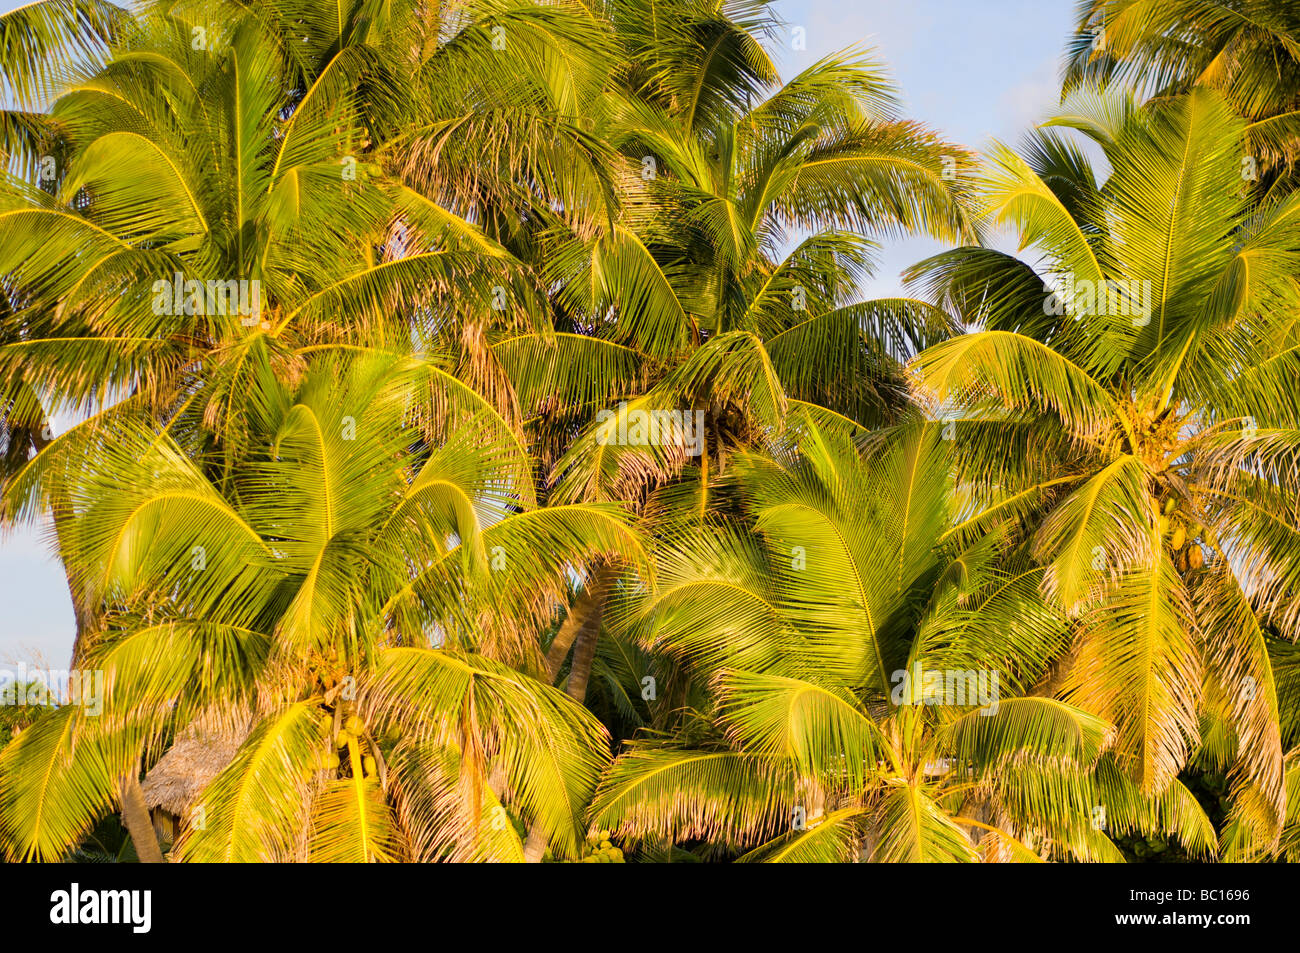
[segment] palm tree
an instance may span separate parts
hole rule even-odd
[[[1017,557],[994,535],[963,548],[942,534],[959,502],[952,478],[952,447],[937,424],[913,420],[859,442],[807,422],[798,449],[780,461],[752,455],[737,464],[734,478],[750,519],[744,524],[717,521],[701,540],[695,530],[656,546],[656,587],[623,607],[626,622],[653,648],[676,657],[712,689],[709,707],[686,713],[671,730],[632,741],[605,774],[592,809],[592,822],[632,841],[703,841],[711,854],[766,861],[914,861],[1118,857],[1108,833],[1136,830],[1175,831],[1196,852],[1215,848],[1215,832],[1189,792],[1177,784],[1161,799],[1147,802],[1115,766],[1105,720],[1050,695],[1052,665],[1070,644],[1070,622],[1038,590],[1045,570]]]
[[[322,348],[364,346],[407,354],[418,347],[456,371],[460,324],[489,316],[506,325],[528,322],[529,294],[520,265],[478,228],[387,173],[374,143],[401,124],[385,91],[404,65],[396,58],[417,14],[414,4],[393,12],[386,31],[356,3],[331,34],[312,20],[313,43],[292,43],[286,31],[307,14],[288,4],[271,24],[237,5],[217,4],[180,14],[160,3],[139,20],[92,16],[76,4],[39,4],[7,15],[5,30],[21,31],[37,20],[88,29],[86,72],[64,81],[39,123],[54,173],[21,136],[5,139],[6,153],[30,174],[0,187],[0,214],[8,237],[0,258],[4,294],[0,357],[0,438],[8,479],[38,471],[48,479],[26,511],[3,514],[13,520],[52,505],[61,532],[59,460],[70,466],[96,446],[103,418],[141,406],[173,426],[196,449],[220,448],[230,464],[247,438],[246,376],[268,361],[290,377],[305,355]],[[491,57],[491,34],[482,19],[469,21],[445,46],[427,50],[422,81],[441,88],[443,75]],[[59,58],[72,39],[29,44],[26,59],[6,65],[6,75],[28,75],[32,89],[45,88],[43,55]],[[72,409],[90,418],[59,440],[66,447],[27,459],[50,444],[49,410]],[[527,12],[512,33],[519,57],[530,51]],[[518,305],[500,316],[490,305],[507,288]],[[95,607],[73,590],[80,627]],[[504,88],[506,66],[480,72]]]
[[[998,145],[978,186],[985,219],[1011,228],[1042,257],[1035,265],[986,248],[959,248],[919,264],[914,272],[974,330],[926,350],[913,363],[919,392],[955,428],[961,484],[970,498],[952,538],[970,539],[997,527],[1011,532],[1044,571],[1042,590],[1077,620],[1079,638],[1060,684],[1061,697],[1117,725],[1116,757],[1146,797],[1161,797],[1192,762],[1232,768],[1234,815],[1267,845],[1289,815],[1276,680],[1268,648],[1273,636],[1295,642],[1300,611],[1300,528],[1296,523],[1296,306],[1300,202],[1295,195],[1258,209],[1241,187],[1240,150],[1247,128],[1218,93],[1200,86],[1183,98],[1084,114],[1073,111],[1053,123],[1085,129],[1102,147],[1112,173],[1099,183],[1079,147],[1046,129],[1035,133],[1023,155]],[[1093,103],[1117,102],[1094,92]]]
[[[605,96],[593,118],[594,134],[617,150],[618,209],[586,230],[555,214],[536,244],[542,283],[551,290],[554,330],[497,335],[490,350],[515,392],[542,460],[552,465],[550,497],[562,501],[632,499],[651,512],[667,497],[703,513],[713,504],[713,480],[734,453],[778,441],[788,407],[817,402],[852,423],[889,421],[905,399],[901,360],[952,330],[942,312],[916,300],[855,301],[854,287],[869,267],[872,242],[851,230],[924,231],[951,237],[968,234],[959,175],[967,156],[916,125],[896,118],[893,90],[877,64],[853,53],[830,58],[782,85],[758,40],[775,22],[764,13],[731,21],[720,4],[684,2],[620,8],[613,17],[624,60],[618,88]],[[577,600],[551,647],[554,670],[574,651],[569,685],[583,697],[604,593],[616,585],[605,575],[592,578],[587,597]],[[704,415],[698,447],[688,448],[682,438],[624,446],[614,436],[620,421],[600,412],[621,401],[632,414],[673,410]]]
[[[1258,164],[1259,181],[1264,190],[1280,194],[1295,187],[1294,166],[1300,155],[1300,11],[1287,0],[1085,0],[1078,5],[1077,30],[1069,42],[1064,91],[1104,82],[1128,82],[1159,96],[1182,94],[1199,84],[1217,89],[1246,121],[1247,155]]]
[[[77,666],[106,674],[103,715],[68,705],[33,720],[0,750],[0,853],[22,860],[67,858],[116,807],[141,860],[162,860],[139,784],[141,772],[215,725],[236,750],[199,796],[170,854],[181,860],[523,860],[580,858],[588,831],[609,829],[654,858],[682,844],[707,857],[759,860],[1119,860],[1115,837],[1173,835],[1193,855],[1258,860],[1300,852],[1300,552],[1296,312],[1300,198],[1286,190],[1294,143],[1296,23],[1278,3],[1085,2],[1063,110],[1018,153],[999,145],[978,177],[967,153],[897,115],[896,94],[878,63],[850,49],[781,84],[764,46],[779,26],[765,3],[704,0],[602,3],[155,0],[132,11],[98,0],[45,0],[0,17],[0,79],[18,105],[0,115],[0,226],[0,520],[52,515],[78,613]],[[966,243],[1009,224],[1036,259],[967,245],[917,266],[927,297],[860,301],[878,235],[923,232]],[[1228,819],[1218,832],[1190,790],[1197,773],[1231,773]],[[625,440],[626,414],[676,413],[691,423]],[[1101,182],[1076,143],[1052,127],[1091,136],[1111,169]],[[1153,101],[1089,79],[1148,78]],[[1264,188],[1244,188],[1242,149],[1261,160]],[[52,440],[51,412],[72,409],[83,421]],[[258,292],[255,307],[217,299],[243,282]],[[1082,36],[1104,24],[1106,42],[1084,50]]]
[[[960,201],[966,153],[896,116],[895,93],[878,65],[854,53],[828,58],[781,87],[760,41],[777,23],[764,8],[731,20],[723,3],[684,1],[612,9],[619,57],[615,88],[592,105],[592,134],[615,150],[608,162],[618,204],[596,219],[563,203],[536,211],[537,235],[516,253],[532,261],[552,301],[554,328],[491,336],[490,359],[507,379],[543,462],[552,468],[548,498],[562,501],[632,499],[651,515],[662,505],[705,511],[714,503],[712,481],[734,452],[777,440],[790,401],[822,403],[853,421],[887,421],[905,399],[901,360],[951,331],[945,315],[920,300],[854,301],[854,287],[869,268],[871,242],[850,229],[885,231],[926,230],[951,237],[969,234]],[[571,696],[585,700],[606,600],[623,585],[605,570],[585,581],[549,646],[548,670],[565,678]],[[697,447],[687,448],[680,438],[625,447],[613,435],[619,420],[601,412],[616,402],[634,415],[672,410],[704,417]]]
[[[97,718],[72,705],[30,727],[0,755],[0,832],[6,853],[19,858],[57,859],[86,834],[115,797],[114,780],[153,760],[185,726],[205,718],[239,726],[246,736],[232,760],[207,786],[173,852],[188,860],[519,859],[523,851],[512,814],[541,830],[556,856],[575,856],[582,841],[581,815],[609,749],[600,723],[559,691],[496,659],[511,658],[538,671],[536,621],[546,619],[568,573],[598,558],[639,560],[639,544],[618,505],[534,506],[528,457],[481,425],[483,414],[426,418],[424,391],[447,387],[417,359],[361,357],[345,360],[320,358],[290,390],[264,364],[250,409],[259,435],[229,475],[213,460],[197,459],[145,415],[115,417],[115,430],[69,488],[76,516],[62,555],[79,582],[105,609],[83,665],[105,672],[104,710]]]

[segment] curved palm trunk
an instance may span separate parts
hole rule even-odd
[[[566,693],[581,704],[585,701],[605,600],[614,576],[613,567],[602,565],[595,569],[588,586],[572,605],[546,656],[547,678],[553,683],[572,646],[574,655],[566,688]],[[530,829],[524,850],[525,862],[539,862],[546,848],[545,835],[535,826]],[[701,519],[707,506],[708,495],[707,490],[709,455],[708,426],[703,434],[702,473],[703,485]],[[714,415],[710,409],[707,419],[712,422]]]
[[[566,686],[566,693],[580,704],[584,703],[598,639],[605,599],[612,580],[612,570],[606,566],[597,570],[591,584],[589,604],[577,632],[570,671]]]
[[[588,615],[592,610],[594,600],[590,589],[584,589],[571,606],[547,653],[546,662],[546,675],[548,683],[553,684],[558,676],[559,671]]]
[[[574,655],[566,688],[566,693],[580,703],[584,702],[606,597],[614,576],[613,567],[602,565],[594,570],[587,586],[571,606],[547,654],[546,663],[548,679],[553,683],[572,647]]]
[[[120,778],[119,787],[119,796],[122,820],[132,840],[138,858],[141,863],[165,863],[156,837],[138,777],[134,771]]]
[[[548,652],[546,663],[548,679],[553,683],[572,646],[574,655],[565,692],[580,704],[584,702],[597,643],[605,599],[613,579],[613,569],[605,564],[594,571],[588,586],[572,605]],[[525,862],[539,862],[546,849],[546,837],[540,826],[534,825],[530,830],[524,849]]]

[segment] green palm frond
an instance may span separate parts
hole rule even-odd
[[[128,766],[93,734],[83,731],[84,714],[77,706],[66,706],[38,720],[11,741],[0,754],[0,836],[6,856],[21,860],[56,861],[78,844],[115,800],[118,776],[128,770]]]
[[[1099,754],[1109,726],[1102,719],[1054,699],[1029,697],[1000,700],[996,711],[977,710],[962,716],[944,728],[943,743],[951,748],[959,762],[971,762],[978,766],[992,766],[1007,758],[1022,753],[1045,758],[1062,757],[1084,764],[1091,763]]]
[[[878,773],[877,763],[887,745],[879,726],[864,713],[854,698],[847,692],[782,676],[723,670],[716,679],[720,721],[739,747],[763,754],[790,758],[805,777],[831,777],[857,788]]]
[[[373,681],[365,688],[367,702],[415,740],[431,739],[449,730],[461,752],[461,771],[480,796],[492,767],[501,769],[511,792],[509,798],[532,823],[541,825],[554,849],[566,855],[575,854],[585,829],[580,817],[606,760],[604,730],[594,718],[560,691],[486,659],[435,650],[396,648],[381,654]],[[471,799],[470,816],[476,814]]]
[[[201,817],[201,823],[191,823],[174,848],[182,860],[205,862],[287,861],[301,856],[300,829],[326,752],[327,726],[319,711],[308,702],[299,702],[265,716],[239,748],[234,759],[211,781],[191,811]]]
[[[1167,557],[1160,557],[1153,566],[1136,569],[1125,575],[1100,603],[1090,607],[1082,620],[1083,636],[1065,697],[1071,702],[1114,723],[1123,764],[1145,795],[1161,795],[1185,763],[1198,738],[1196,712],[1200,700],[1202,659],[1193,649],[1199,631],[1188,591]]]
[[[790,832],[742,856],[738,862],[787,863],[832,863],[856,861],[860,843],[863,814],[862,809],[854,807],[831,812],[802,830]]]
[[[392,814],[377,780],[355,775],[351,778],[328,782],[312,804],[310,841],[307,850],[307,860],[320,863],[348,863],[391,862],[399,859],[398,837]]]
[[[602,780],[591,808],[592,821],[633,839],[664,837],[679,841],[701,838],[738,847],[759,842],[789,828],[797,796],[796,775],[785,758],[756,756],[728,750],[682,749],[669,743],[636,742],[620,755]]]
[[[122,6],[98,0],[42,0],[23,5],[0,16],[0,82],[15,95],[20,104],[29,107],[45,105],[62,78],[55,64],[82,61],[93,64],[105,55],[107,45],[128,20],[128,13]]]
[[[870,845],[870,858],[873,862],[899,863],[969,862],[978,859],[974,847],[967,835],[924,790],[914,784],[900,783],[887,788],[869,818],[874,843]]]

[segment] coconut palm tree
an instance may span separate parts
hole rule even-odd
[[[955,430],[961,480],[970,498],[953,538],[973,538],[995,527],[1009,527],[1044,571],[1042,589],[1079,624],[1079,639],[1059,690],[1074,704],[1117,725],[1116,757],[1146,796],[1160,797],[1194,759],[1232,769],[1235,812],[1259,838],[1272,843],[1288,812],[1276,681],[1267,647],[1271,635],[1295,642],[1300,614],[1300,529],[1296,522],[1296,307],[1300,203],[1295,196],[1258,208],[1242,187],[1240,153],[1247,127],[1217,92],[1200,86],[1185,97],[1144,106],[1092,93],[1094,103],[1124,106],[1085,114],[1072,110],[1053,123],[1085,129],[1103,149],[1112,172],[1099,182],[1080,148],[1049,129],[1034,134],[1023,155],[999,145],[978,184],[985,219],[1012,228],[1040,257],[1028,262],[985,248],[961,248],[921,263],[913,275],[975,330],[926,350],[913,362],[918,391]]]
[[[51,193],[12,179],[2,198],[10,239],[0,269],[9,277],[12,339],[4,344],[7,379],[44,381],[50,399],[67,404],[101,404],[117,390],[129,389],[170,411],[197,367],[236,362],[262,337],[293,346],[347,341],[410,348],[413,335],[448,319],[447,291],[453,288],[466,299],[465,310],[489,310],[495,286],[512,283],[492,266],[509,256],[461,218],[386,177],[363,155],[380,106],[372,89],[356,90],[362,54],[322,71],[304,91],[280,47],[287,41],[248,17],[234,18],[217,31],[162,12],[120,31],[110,64],[64,89],[49,111],[71,152]],[[216,395],[195,401],[220,423],[218,437],[229,437],[239,426]],[[259,295],[240,293],[239,306],[212,294],[212,282],[257,282]],[[341,329],[338,312],[352,316]],[[190,279],[202,286],[196,299]]]
[[[1080,31],[1104,22],[1109,48],[1075,58],[1058,127],[1082,131],[1107,155],[1105,182],[1064,134],[1038,130],[1021,155],[999,146],[978,179],[967,153],[902,118],[881,66],[851,50],[781,83],[764,46],[779,26],[764,2],[455,0],[447,3],[145,2],[132,11],[92,0],[47,0],[0,17],[0,80],[17,98],[0,122],[7,174],[0,186],[0,518],[26,520],[51,510],[79,615],[78,666],[106,674],[103,714],[68,705],[35,719],[0,751],[0,853],[25,860],[65,858],[116,807],[142,860],[162,860],[139,785],[140,772],[216,725],[235,749],[189,809],[170,857],[191,860],[577,860],[590,831],[610,830],[652,857],[683,843],[710,857],[779,860],[1119,859],[1116,835],[1173,835],[1193,855],[1256,860],[1300,851],[1296,636],[1300,614],[1295,307],[1300,206],[1287,194],[1294,25],[1273,3],[1086,2]],[[878,232],[977,241],[985,226],[1014,226],[1037,260],[968,245],[917,266],[929,297],[859,301]],[[1232,773],[1221,837],[1184,781],[1197,771]],[[1131,72],[1157,64],[1153,103],[1082,80]],[[691,422],[632,437],[629,415],[675,412]],[[1241,151],[1260,157],[1268,190],[1245,189]],[[53,440],[49,414],[67,408],[83,421]],[[257,288],[256,305],[232,306],[226,281]]]
[[[379,25],[357,4],[330,35],[312,20],[308,44],[290,43],[286,32],[298,8],[279,8],[280,22],[222,4],[176,12],[160,3],[138,20],[98,19],[70,4],[50,4],[9,14],[6,29],[17,31],[37,20],[83,27],[102,43],[84,42],[86,64],[64,80],[40,122],[50,155],[36,156],[25,140],[5,140],[13,165],[31,174],[7,178],[0,190],[0,215],[8,235],[0,260],[4,294],[0,357],[0,436],[8,477],[33,470],[51,481],[30,503],[53,508],[61,532],[57,466],[31,454],[50,444],[49,411],[60,408],[91,416],[60,441],[82,448],[61,453],[66,461],[94,450],[103,416],[143,407],[186,434],[187,445],[227,454],[226,473],[247,438],[245,376],[266,360],[291,376],[293,364],[316,348],[366,346],[397,352],[441,350],[454,371],[462,322],[489,317],[508,327],[528,322],[529,296],[519,264],[477,227],[386,173],[372,143],[398,123],[387,80],[404,69],[393,53],[410,31],[395,20]],[[444,46],[428,50],[426,83],[494,55],[487,25],[473,20]],[[34,43],[12,73],[29,71],[33,88],[47,87],[32,62],[63,55],[72,39]],[[518,57],[535,48],[525,25],[511,24]],[[74,589],[80,626],[95,608]],[[511,310],[491,308],[508,290]]]
[[[82,664],[105,674],[103,713],[68,706],[26,730],[0,754],[0,831],[6,853],[19,858],[55,859],[76,845],[115,798],[114,780],[150,762],[190,723],[208,717],[239,725],[242,745],[204,791],[173,851],[186,860],[269,860],[518,859],[523,851],[511,814],[542,830],[556,857],[575,855],[582,839],[581,815],[609,749],[599,722],[557,690],[527,675],[540,669],[535,625],[547,619],[569,573],[597,558],[639,561],[639,544],[619,506],[592,504],[536,508],[528,457],[481,425],[485,413],[427,418],[425,391],[448,387],[418,359],[321,358],[290,389],[263,363],[248,411],[260,434],[230,475],[219,473],[220,460],[197,459],[145,414],[114,418],[115,429],[69,490],[75,514],[62,556],[79,582],[104,608]]]
[[[777,26],[762,4],[733,19],[726,4],[687,1],[639,7],[622,5],[612,15],[622,62],[615,88],[592,107],[593,134],[617,152],[611,166],[620,204],[605,218],[570,220],[563,203],[550,216],[542,209],[532,258],[552,301],[554,329],[494,336],[489,356],[509,381],[543,462],[552,468],[548,496],[562,501],[632,499],[651,515],[666,503],[703,513],[714,503],[712,482],[733,453],[776,440],[790,403],[822,403],[849,421],[887,421],[905,400],[900,361],[952,330],[944,313],[916,300],[857,301],[854,288],[869,268],[872,242],[854,231],[926,231],[951,237],[970,234],[960,201],[966,153],[896,116],[895,93],[879,65],[855,52],[829,58],[782,86],[760,41]],[[549,665],[576,699],[584,699],[597,649],[604,603],[619,583],[603,571],[585,582],[549,647]],[[632,416],[675,411],[704,418],[693,447],[681,437],[626,443],[616,436],[627,414],[607,412],[616,403]]]
[[[1106,720],[1051,696],[1053,664],[1070,645],[1070,621],[1044,598],[1038,586],[1045,570],[1015,557],[995,535],[964,548],[942,534],[958,504],[951,447],[938,424],[914,420],[860,442],[807,421],[797,449],[780,460],[748,455],[733,471],[750,520],[743,524],[716,521],[702,539],[696,529],[655,545],[656,585],[619,609],[648,646],[677,658],[712,689],[709,707],[687,712],[670,731],[634,739],[607,771],[592,807],[592,823],[632,841],[702,842],[711,854],[772,862],[871,860],[879,861],[1115,859],[1110,834],[1130,830],[1173,830],[1198,853],[1215,849],[1215,833],[1191,794],[1179,785],[1150,802],[1115,768]]]
[[[1126,82],[1159,96],[1183,94],[1198,84],[1219,90],[1246,122],[1247,155],[1258,164],[1258,180],[1265,190],[1279,193],[1295,188],[1294,166],[1300,155],[1300,11],[1287,0],[1083,0],[1078,6],[1076,33],[1069,41],[1064,90],[1104,82]]]
[[[900,360],[951,331],[946,315],[922,301],[857,301],[853,288],[869,267],[872,242],[854,231],[926,231],[952,237],[969,233],[960,202],[965,153],[896,115],[894,92],[877,63],[853,53],[829,58],[781,86],[759,40],[775,22],[765,15],[728,20],[724,4],[684,2],[621,11],[613,17],[627,66],[593,118],[595,135],[616,149],[620,207],[585,233],[558,215],[537,243],[542,283],[552,289],[555,331],[498,335],[490,351],[514,389],[543,461],[553,465],[549,494],[557,500],[633,499],[645,504],[655,493],[675,495],[676,505],[708,510],[715,478],[733,453],[776,440],[789,406],[816,402],[854,422],[887,421],[905,399]],[[569,685],[582,697],[608,577],[591,580],[597,598],[579,598],[551,647],[556,671],[572,646]],[[629,443],[614,435],[627,421],[601,412],[622,401],[631,415],[675,411],[704,416],[697,447],[678,437]]]
[[[590,238],[558,225],[542,259],[563,319],[560,344],[536,335],[513,336],[492,348],[521,393],[521,402],[562,432],[561,447],[569,447],[576,410],[588,450],[557,463],[560,494],[617,495],[611,448],[588,460],[600,429],[590,418],[613,397],[641,397],[659,383],[658,406],[709,409],[711,430],[727,444],[720,416],[732,410],[755,426],[772,426],[784,400],[775,389],[865,422],[886,420],[899,403],[888,392],[889,359],[948,331],[944,317],[919,300],[856,301],[855,284],[869,272],[873,243],[861,233],[923,231],[952,239],[971,235],[960,202],[965,153],[894,115],[894,92],[877,63],[848,54],[817,64],[779,88],[767,80],[757,105],[703,107],[694,102],[658,105],[643,88],[608,106],[600,134],[622,153],[622,217]],[[581,382],[554,371],[568,357],[584,357],[594,372]],[[691,82],[706,100],[720,78],[704,73]],[[654,460],[669,476],[681,466]]]

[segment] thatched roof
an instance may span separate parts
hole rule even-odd
[[[196,723],[178,735],[173,745],[146,775],[142,788],[147,805],[151,810],[158,807],[177,817],[184,817],[189,807],[212,779],[232,760],[237,749],[247,735],[247,731],[229,728],[201,727]]]

